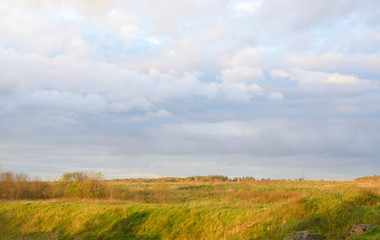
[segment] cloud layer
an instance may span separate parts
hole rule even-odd
[[[2,167],[43,176],[47,176],[78,169],[95,169],[104,171],[109,177],[148,176],[182,176],[207,174],[244,175],[277,178],[298,178],[304,173],[311,178],[348,178],[374,174],[379,165],[380,126],[378,122],[380,114],[380,27],[379,15],[380,2],[372,0],[350,0],[307,2],[299,0],[205,1],[122,1],[116,0],[76,1],[5,0],[0,3],[0,147]]]

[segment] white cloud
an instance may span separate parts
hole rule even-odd
[[[284,34],[294,31],[306,31],[313,27],[326,26],[330,26],[334,24],[339,24],[341,19],[353,20],[352,19],[353,12],[357,14],[361,17],[366,17],[366,14],[376,16],[376,10],[372,9],[379,7],[379,3],[377,1],[367,0],[362,1],[350,0],[339,0],[332,2],[328,0],[322,0],[312,3],[299,0],[272,0],[268,1],[263,1],[260,11],[260,16],[267,29],[271,29],[273,31],[281,32]]]
[[[327,80],[326,81],[327,83],[336,84],[353,83],[355,83],[359,81],[359,79],[357,77],[344,75],[340,74],[334,74],[330,76],[329,76]]]
[[[242,67],[240,66],[229,69],[225,69],[221,71],[221,77],[222,81],[219,85],[222,94],[226,96],[228,100],[229,99],[235,101],[247,101],[251,100],[253,96],[261,95],[264,89],[256,83],[254,82],[263,78],[263,73],[261,69],[249,67]]]
[[[220,92],[220,88],[218,83],[212,82],[213,83],[205,84],[204,91],[204,95],[209,99],[213,99],[217,97]]]
[[[165,109],[161,109],[155,112],[149,112],[148,111],[147,116],[150,117],[165,118],[172,117],[172,114],[166,110]]]
[[[249,47],[251,48],[246,48],[240,49],[232,56],[230,61],[228,62],[232,66],[245,66],[264,69],[270,67],[276,66],[278,65],[280,60],[277,56],[273,56],[273,53],[265,51],[264,49],[260,49]]]
[[[340,72],[351,72],[358,73],[368,71],[375,71],[377,72],[380,67],[380,56],[376,55],[362,55],[349,56],[342,53],[331,52],[318,55],[316,54],[289,55],[286,56],[287,65],[292,67],[311,71]]]
[[[69,111],[78,112],[95,113],[99,113],[104,112],[107,108],[107,103],[105,99],[101,95],[95,94],[90,94],[86,95],[80,94],[73,92],[61,92],[54,90],[40,90],[42,91],[37,91],[25,96],[25,102],[21,103],[20,107],[27,107],[29,106],[52,111]]]
[[[348,93],[357,92],[370,91],[380,88],[376,81],[372,81],[367,79],[360,79],[354,76],[336,73],[330,73],[315,71],[305,71],[297,69],[293,69],[291,75],[295,77],[290,79],[298,82],[301,88],[306,89],[318,91],[333,90],[337,93],[344,92]]]
[[[240,10],[247,11],[253,13],[257,12],[261,6],[262,5],[262,1],[244,1],[234,4],[233,6],[235,10]]]
[[[222,96],[225,96],[228,100],[237,101],[249,102],[254,96],[258,96],[263,94],[263,88],[258,85],[259,84],[253,83],[249,84],[243,83],[220,83],[219,86],[221,90]]]
[[[203,123],[181,124],[167,124],[161,127],[160,132],[163,131],[172,134],[179,135],[183,134],[183,136],[188,137],[194,136],[198,137],[202,135],[202,136],[215,137],[250,137],[258,135],[258,133],[262,130],[258,127],[256,127],[252,124],[243,122],[235,121],[225,121],[227,122],[207,123]]]
[[[278,77],[287,78],[291,77],[290,73],[282,69],[274,69],[270,71],[270,74],[273,76]]]
[[[87,43],[80,37],[76,36],[75,38],[74,36],[68,44],[65,44],[65,54],[69,56],[82,57],[87,55],[89,51],[89,48]]]
[[[284,95],[280,92],[272,92],[266,97],[270,100],[275,101],[279,101],[284,99]]]
[[[226,69],[221,71],[221,76],[223,80],[223,82],[227,83],[231,83],[242,82],[260,79],[263,77],[263,73],[261,69],[249,67],[235,67],[231,69]]]

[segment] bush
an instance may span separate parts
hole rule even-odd
[[[61,190],[62,196],[69,198],[89,198],[93,199],[98,198],[104,198],[106,194],[105,188],[103,180],[103,175],[99,172],[100,173],[86,172],[75,172],[71,173],[64,173],[58,183],[58,186]]]

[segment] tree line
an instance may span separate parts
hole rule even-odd
[[[59,180],[50,182],[40,180],[36,178],[31,179],[27,174],[21,173],[16,173],[9,171],[0,171],[0,198],[13,200],[22,199],[40,199],[63,198],[87,198],[91,199],[100,198],[107,198],[107,189],[101,173],[87,172],[75,172],[63,174]]]
[[[206,183],[215,182],[230,182],[251,181],[255,181],[257,180],[253,177],[249,176],[245,177],[239,177],[229,178],[228,176],[220,175],[210,175],[206,176],[201,176],[179,177],[172,177],[150,178],[133,178],[121,179],[117,179],[111,180],[116,182],[135,183],[139,183],[137,182],[146,183],[177,183],[198,182],[202,182]]]
[[[59,198],[74,199],[106,199],[135,200],[153,202],[165,195],[169,196],[171,193],[168,189],[160,188],[151,191],[141,190],[135,191],[128,188],[123,184],[134,183],[155,183],[159,184],[176,183],[196,182],[201,183],[209,183],[214,182],[218,183],[229,182],[243,182],[257,181],[252,177],[247,177],[229,178],[223,175],[195,176],[182,178],[176,177],[152,178],[125,179],[105,180],[103,174],[99,172],[82,171],[78,172],[64,173],[58,180],[52,181],[43,181],[37,178],[30,178],[27,174],[21,173],[15,173],[11,171],[2,171],[0,168],[0,199],[18,200],[23,199],[37,200],[42,199],[55,199]]]

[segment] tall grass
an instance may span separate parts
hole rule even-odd
[[[58,198],[40,201],[22,200],[3,200],[0,204],[0,239],[281,239],[293,231],[306,230],[319,233],[330,239],[345,239],[352,224],[366,223],[374,225],[378,228],[359,239],[379,239],[380,213],[380,182],[375,178],[364,178],[354,181],[258,180],[241,181],[225,180],[202,181],[198,180],[184,181],[147,181],[143,180],[123,181],[104,181],[99,176],[96,180],[100,185],[91,185],[87,180],[95,178],[81,176],[81,180],[71,176],[66,184],[62,179],[53,183],[47,183],[51,189],[58,188]],[[78,187],[74,195],[65,195],[65,188],[69,194],[71,190],[66,186]],[[87,188],[103,194],[95,196],[87,193]]]

